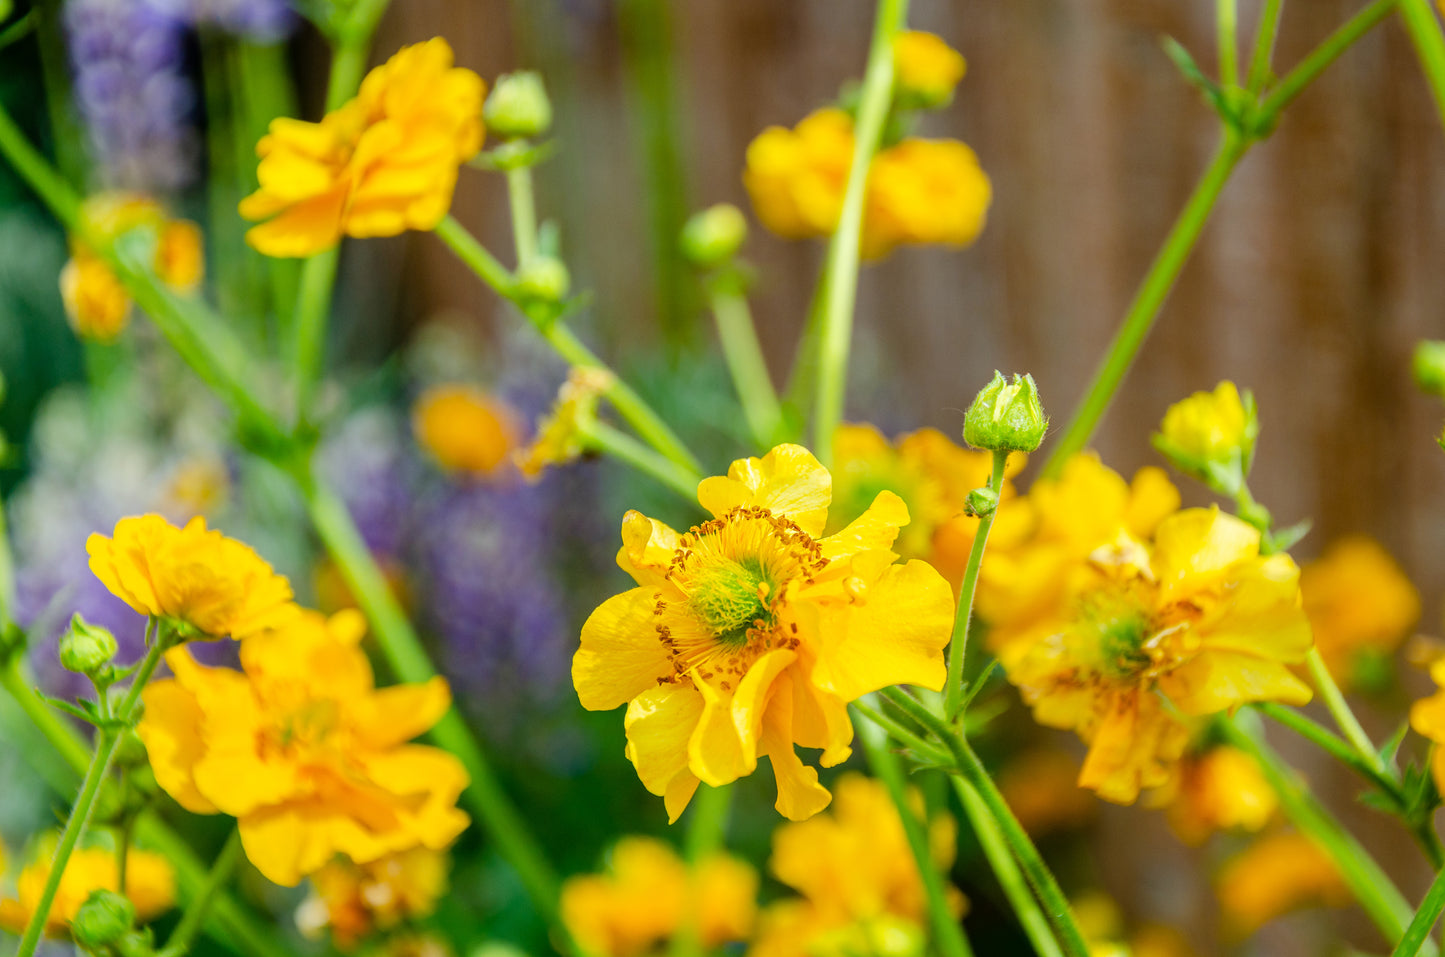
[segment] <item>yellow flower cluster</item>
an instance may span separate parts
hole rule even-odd
[[[418,443],[445,471],[477,477],[491,476],[508,463],[517,441],[516,417],[510,408],[473,386],[454,384],[431,387],[419,397],[412,409],[412,429]]]
[[[392,928],[403,921],[428,916],[434,911],[437,902],[446,891],[448,863],[444,853],[425,847],[416,847],[363,864],[336,857],[310,876],[312,892],[297,910],[296,921],[304,936],[317,937],[329,929],[332,940],[340,950],[349,951],[374,930]]]
[[[785,826],[775,831],[770,869],[777,879],[800,893],[803,898],[782,900],[766,910],[749,957],[791,957],[798,954],[823,954],[923,952],[878,948],[878,938],[922,942],[927,922],[927,903],[918,866],[909,847],[900,816],[885,788],[880,783],[851,772],[837,779],[835,803],[829,813]],[[930,823],[929,842],[934,864],[944,871],[951,865],[956,844],[955,823],[943,814]],[[956,916],[963,914],[964,895],[950,887],[950,903]],[[915,814],[923,809],[916,793],[912,797]]]
[[[693,927],[703,948],[709,952],[725,944],[749,938],[755,922],[758,875],[751,866],[723,853],[712,854],[691,870],[668,844],[653,838],[633,836],[621,839],[611,851],[605,873],[572,876],[563,885],[560,904],[563,922],[585,952],[600,957],[640,957],[654,952],[686,926]]]
[[[981,231],[992,195],[991,184],[970,147],[958,141],[908,138],[879,152],[870,168],[866,190],[862,250],[864,258],[879,259],[901,244],[969,245]],[[770,231],[789,239],[815,238],[831,234],[838,223],[854,148],[853,120],[838,108],[816,110],[792,129],[770,126],[748,145],[744,181],[758,218]]]
[[[329,618],[306,611],[283,627],[247,638],[240,646],[241,671],[200,666],[183,647],[168,653],[166,660],[176,677],[151,684],[144,692],[145,715],[138,728],[160,785],[186,809],[201,814],[225,813],[236,817],[246,855],[269,880],[291,887],[341,854],[362,865],[416,846],[443,851],[466,828],[469,818],[454,805],[469,780],[458,759],[441,749],[406,743],[435,725],[451,704],[444,679],[376,690],[370,664],[358,645],[366,628],[359,612],[346,611]]]
[[[314,123],[285,118],[273,119],[268,134],[257,144],[259,189],[239,205],[243,218],[267,221],[246,233],[249,243],[263,254],[279,257],[306,257],[335,246],[343,236],[374,237],[435,228],[449,210],[460,165],[479,152],[484,134],[481,113],[486,85],[475,72],[453,66],[453,52],[444,39],[438,38],[404,48],[365,77],[358,96]]]
[[[1418,620],[1422,609],[1419,593],[1387,551],[1380,544],[1364,536],[1351,536],[1332,543],[1320,558],[1302,568],[1301,581],[1304,608],[1314,632],[1316,644],[1332,676],[1344,689],[1354,685],[1362,667],[1371,656],[1387,656],[1396,650]]]
[[[1311,646],[1310,628],[1300,608],[1298,569],[1286,554],[1261,556],[1258,530],[1215,509],[1159,510],[1154,505],[1173,502],[1174,491],[1145,478],[1141,490],[1153,486],[1153,505],[1091,458],[1072,461],[1059,482],[1042,483],[1026,497],[1032,507],[1000,510],[1000,523],[1012,510],[1027,524],[1000,536],[1002,547],[985,561],[985,589],[994,592],[979,608],[993,610],[993,643],[1005,669],[1042,725],[1074,729],[1091,746],[1078,782],[1111,801],[1130,804],[1142,789],[1166,785],[1189,740],[1190,729],[1175,714],[1197,718],[1261,699],[1303,704],[1312,693],[1289,669],[1303,661]]]
[[[119,873],[116,854],[113,850],[98,848],[80,848],[71,853],[44,927],[45,936],[54,938],[67,937],[72,920],[91,893],[98,890],[119,891]],[[175,879],[172,867],[165,856],[133,848],[128,854],[125,895],[135,905],[138,921],[145,923],[172,909],[176,898]],[[56,839],[39,841],[32,862],[23,869],[17,881],[16,898],[0,900],[0,927],[17,934],[23,932],[38,904],[50,875]]]
[[[626,703],[627,752],[647,790],[664,797],[670,820],[681,814],[700,782],[719,787],[754,771],[759,756],[769,756],[778,784],[778,810],[789,819],[805,819],[828,805],[829,793],[795,753],[794,744],[823,749],[822,765],[833,766],[849,757],[853,732],[846,705],[867,692],[903,682],[940,690],[946,674],[941,651],[950,638],[954,604],[947,583],[925,562],[896,563],[891,547],[909,512],[896,494],[880,491],[869,510],[834,535],[823,538],[831,496],[831,477],[808,450],[782,444],[762,458],[736,460],[726,475],[703,480],[698,499],[713,518],[682,533],[634,511],[625,516],[618,562],[639,586],[608,600],[586,620],[571,672],[580,700],[588,710],[610,710]]]
[[[945,105],[952,96],[955,87],[967,71],[964,57],[937,35],[921,31],[904,31],[895,36],[893,45],[896,91],[906,99],[916,99],[920,105],[933,107]]]
[[[79,232],[70,238],[71,257],[60,274],[61,297],[70,323],[80,337],[105,342],[115,339],[127,326],[133,301],[107,263],[94,252],[91,242],[111,242],[131,230],[143,228],[154,231],[155,247],[153,265],[157,277],[174,291],[185,294],[196,290],[204,274],[204,252],[200,228],[190,221],[169,219],[160,205],[148,197],[126,192],[108,192],[91,197],[82,205]]]
[[[1277,917],[1306,906],[1321,904],[1334,907],[1346,906],[1353,900],[1353,896],[1330,857],[1308,838],[1298,833],[1284,832],[1263,837],[1226,863],[1217,878],[1217,890],[1225,929],[1239,938],[1246,937]]]

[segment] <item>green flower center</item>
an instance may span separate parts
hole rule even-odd
[[[1119,677],[1134,675],[1147,668],[1151,663],[1151,658],[1143,646],[1151,634],[1150,623],[1140,611],[1128,610],[1115,615],[1095,619],[1091,624],[1097,629],[1100,653],[1106,670],[1109,674]]]
[[[760,559],[746,555],[742,559],[714,561],[701,568],[692,580],[689,601],[690,608],[712,633],[716,641],[728,647],[739,647],[747,643],[749,631],[755,627],[772,625],[772,619],[767,600],[775,586],[764,571]]]

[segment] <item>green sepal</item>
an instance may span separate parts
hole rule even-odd
[[[1312,520],[1306,519],[1297,523],[1267,533],[1266,539],[1272,553],[1285,552],[1296,545],[1308,534],[1312,527]]]

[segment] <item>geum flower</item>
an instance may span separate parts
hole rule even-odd
[[[678,818],[701,781],[718,787],[754,771],[759,754],[769,756],[778,784],[777,810],[790,819],[805,819],[826,806],[831,796],[796,755],[793,745],[823,749],[822,765],[833,766],[849,757],[852,729],[845,705],[863,694],[900,682],[940,689],[946,674],[941,652],[949,638],[953,612],[951,590],[934,569],[920,561],[897,565],[890,547],[909,514],[895,494],[882,491],[867,512],[837,534],[821,539],[831,495],[831,476],[805,448],[782,444],[763,457],[737,460],[726,476],[706,479],[699,486],[699,501],[715,518],[682,534],[633,510],[624,519],[618,562],[639,585],[606,601],[585,623],[572,675],[583,706],[604,711],[626,703],[627,752],[647,790],[664,797],[670,820]]]
[[[72,922],[91,893],[98,890],[119,891],[119,871],[116,853],[110,849],[93,847],[76,849],[68,860],[44,926],[44,935],[55,938],[68,936]],[[128,854],[125,895],[135,905],[138,922],[145,924],[174,907],[176,893],[174,873],[169,861],[160,854],[133,848]],[[58,834],[37,842],[31,862],[22,871],[16,883],[16,898],[0,900],[0,927],[17,934],[23,932],[39,904],[52,867]]]
[[[202,667],[182,647],[167,654],[167,662],[177,677],[153,683],[144,691],[145,715],[137,730],[148,750],[158,783],[182,806],[196,813],[223,813],[236,816],[243,846],[251,862],[270,880],[291,887],[341,854],[362,865],[417,846],[445,850],[468,824],[468,817],[454,805],[469,779],[459,760],[439,748],[405,743],[428,730],[451,706],[444,679],[375,690],[370,664],[358,645],[365,628],[359,612],[345,610],[329,619],[309,610],[284,628],[248,638],[240,645],[241,671]]]
[[[92,533],[86,544],[91,570],[112,592],[141,614],[169,620],[185,638],[242,638],[285,624],[298,614],[290,584],[247,545],[206,528],[205,519],[198,516],[179,529],[155,514],[120,519],[111,538]]]
[[[1304,660],[1312,644],[1309,626],[1300,607],[1297,567],[1287,554],[1259,556],[1259,531],[1213,508],[1184,510],[1162,521],[1152,542],[1145,544],[1122,534],[1115,544],[1098,549],[1069,574],[1065,597],[1054,610],[1000,649],[1000,660],[1041,724],[1075,729],[1090,746],[1078,783],[1119,804],[1135,801],[1141,788],[1167,784],[1188,742],[1190,730],[1175,714],[1197,718],[1256,701],[1274,700],[1297,705],[1309,701],[1312,692],[1288,668]]]
[[[435,38],[403,49],[367,75],[356,98],[327,114],[318,124],[278,117],[257,145],[259,189],[240,203],[240,215],[249,220],[270,220],[247,231],[247,241],[260,252],[275,257],[308,257],[338,244],[343,234],[354,237],[394,236],[410,229],[433,230],[448,212],[460,165],[478,153],[484,137],[481,109],[486,85],[475,72],[453,66],[453,52],[444,39]]]

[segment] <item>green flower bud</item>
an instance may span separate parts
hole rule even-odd
[[[117,957],[154,957],[155,953],[154,940],[149,928],[129,933],[120,938],[114,945],[114,950]]]
[[[718,204],[693,215],[688,221],[681,235],[681,246],[685,256],[694,264],[701,267],[711,267],[723,264],[734,256],[747,237],[747,223],[741,211],[731,204]]]
[[[489,130],[505,138],[538,137],[549,129],[552,121],[552,108],[541,75],[530,70],[498,76],[494,89],[484,103],[483,118]]]
[[[995,512],[1000,497],[990,487],[974,488],[967,496],[965,505],[967,514],[977,517],[984,517]]]
[[[975,448],[992,451],[1031,452],[1039,447],[1047,430],[1048,420],[1042,408],[1035,382],[1030,375],[1015,375],[1011,383],[997,370],[992,380],[978,394],[966,413],[963,434],[965,441]]]
[[[1259,428],[1256,405],[1249,390],[1240,391],[1228,380],[1219,383],[1213,392],[1198,392],[1170,406],[1162,420],[1159,433],[1153,436],[1153,445],[1179,470],[1198,479],[1217,492],[1232,497],[1238,497],[1250,470]]]
[[[137,915],[135,905],[124,895],[111,890],[99,889],[92,892],[78,910],[72,924],[72,933],[77,944],[84,949],[94,951],[114,944],[133,930]]]
[[[1424,340],[1417,345],[1413,355],[1412,369],[1416,383],[1425,393],[1445,398],[1445,341]]]
[[[567,294],[570,288],[570,275],[568,269],[561,260],[548,256],[536,256],[518,270],[516,278],[518,290],[525,298],[549,302],[560,302]]]
[[[106,628],[85,622],[79,613],[73,616],[70,629],[60,640],[59,651],[60,662],[65,669],[84,675],[95,675],[111,661],[118,649],[116,639]]]

